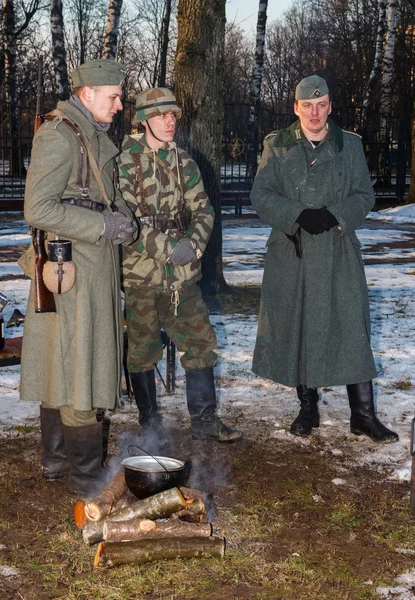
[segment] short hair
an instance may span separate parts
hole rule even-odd
[[[102,86],[78,86],[73,89],[73,94],[77,96],[79,99],[81,96],[81,95],[83,87],[90,87],[95,91],[96,91]]]

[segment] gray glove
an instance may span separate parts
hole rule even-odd
[[[170,255],[170,262],[175,265],[184,266],[196,260],[197,258],[195,249],[190,239],[185,238],[180,241],[175,247]]]
[[[113,241],[114,244],[129,243],[134,242],[134,234],[137,229],[137,227],[132,218],[125,216],[119,212],[113,213],[107,210],[103,211],[104,219],[104,229],[101,236]]]
[[[138,238],[139,230],[139,225],[137,220],[133,212],[127,204],[115,205],[113,205],[113,210],[118,212],[122,214],[126,217],[131,220],[132,225],[134,228],[132,235],[132,239],[130,239],[126,242],[121,242],[129,244],[134,241]]]

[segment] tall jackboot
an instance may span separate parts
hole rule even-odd
[[[70,489],[81,496],[86,498],[94,496],[104,487],[107,477],[107,473],[103,467],[103,439],[102,422],[98,422],[90,425],[80,426],[63,426],[66,449],[70,465],[70,470],[68,480],[68,485]]]
[[[187,403],[191,421],[192,435],[193,439],[203,440],[212,439],[220,442],[229,443],[239,441],[243,436],[242,432],[230,428],[223,423],[218,417],[216,413],[217,405],[214,380],[213,367],[201,368],[203,369],[186,370],[186,385]]]
[[[366,435],[374,442],[392,443],[399,440],[398,435],[383,425],[376,416],[374,406],[372,381],[368,381],[362,383],[346,385],[351,411],[350,428],[351,432],[357,435]]]
[[[59,409],[45,408],[40,406],[40,426],[43,451],[43,457],[41,461],[42,471],[43,477],[48,480],[52,480],[64,477],[68,470],[68,461],[66,455],[63,426]]]
[[[156,388],[154,369],[150,371],[130,373],[130,379],[135,399],[139,412],[139,422],[143,429],[145,449],[151,452],[157,452],[166,448],[170,443],[170,438],[162,423],[162,418],[157,405]]]
[[[290,426],[290,433],[299,436],[306,436],[310,434],[313,428],[320,426],[320,419],[318,409],[318,392],[316,388],[308,388],[304,385],[300,385],[296,387],[301,406],[299,414]]]

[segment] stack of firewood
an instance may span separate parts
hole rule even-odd
[[[188,488],[172,488],[138,501],[128,489],[125,480],[123,466],[97,497],[88,501],[77,500],[74,510],[75,523],[81,529],[84,542],[88,545],[98,544],[93,566],[112,566],[129,563],[133,563],[138,565],[157,560],[165,560],[177,558],[190,558],[223,557],[225,548],[225,538],[212,537],[212,526],[207,519],[207,507],[212,500],[211,494]]]

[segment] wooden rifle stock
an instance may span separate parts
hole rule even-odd
[[[53,294],[45,285],[43,279],[43,266],[48,259],[45,247],[46,233],[42,230],[35,228],[31,228],[32,241],[35,254],[34,298],[34,307],[36,313],[52,312],[56,312],[56,308]],[[35,134],[44,121],[42,106],[43,86],[42,74],[43,66],[43,56],[40,54],[38,66],[38,79],[37,100],[34,132]]]

